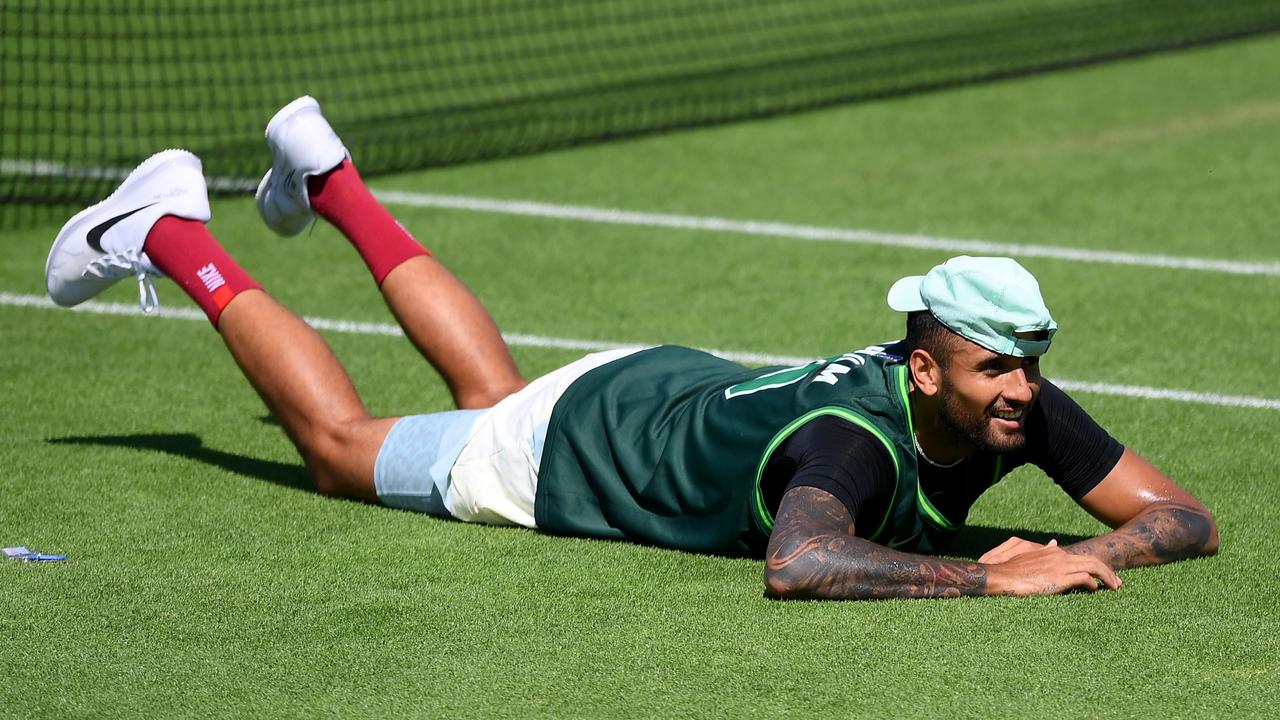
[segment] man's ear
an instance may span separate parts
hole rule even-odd
[[[912,351],[908,359],[908,369],[915,387],[925,396],[933,396],[939,393],[942,381],[942,368],[940,364],[930,353],[918,348]]]

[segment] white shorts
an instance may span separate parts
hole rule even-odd
[[[573,382],[592,369],[637,352],[644,348],[629,348],[591,354],[537,379],[521,390],[504,399],[478,419],[472,427],[470,435],[450,474],[451,482],[445,497],[445,505],[454,517],[464,521],[535,528],[534,503],[540,462],[547,429],[555,404]]]

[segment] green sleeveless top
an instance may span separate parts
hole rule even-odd
[[[888,450],[898,475],[895,494],[877,527],[857,528],[858,536],[905,550],[926,552],[936,531],[953,529],[945,519],[929,523],[931,508],[919,489],[905,367],[901,358],[877,346],[801,366],[750,369],[703,352],[671,345],[645,350],[591,370],[572,384],[553,408],[541,459],[534,517],[539,528],[554,533],[639,542],[703,553],[762,556],[773,526],[775,508],[767,505],[759,483],[768,456],[793,432],[820,415],[835,415],[871,432]]]

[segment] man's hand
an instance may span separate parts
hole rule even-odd
[[[996,547],[986,552],[978,559],[978,563],[989,564],[994,564],[1006,562],[1013,558],[1026,553],[1048,547],[1057,547],[1057,542],[1055,538],[1044,545],[1015,536],[1011,537]]]
[[[767,551],[765,577],[767,593],[776,597],[844,599],[953,597],[967,595],[1033,595],[1120,587],[1120,581],[1111,568],[1096,558],[1068,554],[1053,542],[1046,546],[1015,538],[992,551],[1000,560],[971,563],[900,552],[854,536],[853,522],[843,504],[831,494],[813,487],[796,487],[784,494]]]
[[[1101,560],[1084,555],[1073,555],[1058,547],[1055,540],[1044,546],[1012,537],[1024,545],[1037,546],[1033,550],[1020,546],[1021,551],[988,566],[988,594],[1023,595],[1048,595],[1077,590],[1092,591],[1104,588],[1115,590],[1122,587],[1122,582],[1114,570]],[[1007,541],[995,550],[1000,550],[1011,543]]]

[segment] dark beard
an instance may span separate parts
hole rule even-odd
[[[1015,436],[996,435],[994,429],[990,427],[990,419],[984,410],[977,414],[968,413],[961,406],[952,389],[944,385],[940,392],[941,406],[940,417],[943,424],[952,434],[981,452],[1005,454],[1020,450],[1026,445],[1025,428]],[[1026,409],[1023,414],[1024,422],[1030,408]]]

